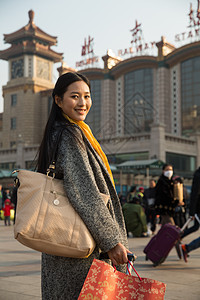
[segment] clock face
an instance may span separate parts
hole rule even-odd
[[[11,79],[20,78],[18,77],[23,77],[24,75],[24,61],[23,59],[20,59],[12,61],[11,66]]]
[[[42,60],[38,59],[37,61],[36,70],[36,76],[40,78],[42,78],[48,80],[49,80],[49,62],[47,61]]]

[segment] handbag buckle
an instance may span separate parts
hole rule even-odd
[[[53,172],[51,170],[48,169],[47,172],[47,177],[52,177],[54,179],[55,177],[55,172]],[[52,172],[52,176],[49,174]]]
[[[51,163],[53,164],[50,164],[48,169],[47,170],[47,176],[50,177],[50,174],[51,172],[52,174],[51,178],[52,176],[54,179],[55,175],[55,162]]]

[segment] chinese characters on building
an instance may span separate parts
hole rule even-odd
[[[156,52],[156,42],[154,41],[146,43],[143,37],[142,24],[136,20],[134,28],[130,29],[131,35],[131,39],[130,46],[126,48],[118,50],[118,55],[120,58],[124,56],[145,55],[155,55],[151,53]],[[190,39],[190,42],[194,42],[200,40],[200,0],[196,0],[197,2],[197,8],[198,9],[194,10],[191,2],[188,15],[189,19],[188,30],[181,33],[175,35],[175,42],[181,42]],[[76,67],[80,67],[93,66],[100,61],[98,57],[94,55],[94,38],[87,36],[89,37],[84,39],[84,43],[81,50],[81,56],[84,58],[76,63]]]
[[[192,3],[190,3],[190,10],[188,15],[189,17],[189,26],[188,24],[189,31],[186,31],[175,35],[175,42],[178,42],[183,41],[189,38],[194,41],[199,39],[200,37],[200,0],[197,0],[197,10],[195,11],[193,10]]]
[[[76,62],[76,67],[81,67],[89,65],[93,65],[93,64],[98,62],[99,60],[100,59],[96,56],[94,56],[94,51],[93,47],[94,41],[93,43],[94,39],[95,38],[91,38],[89,35],[87,40],[85,37],[84,41],[84,45],[82,47],[81,54],[84,58],[83,60]]]
[[[136,19],[136,23],[134,28],[129,31],[132,33],[131,47],[126,48],[122,50],[118,50],[118,54],[119,56],[123,56],[129,54],[140,54],[140,56],[143,52],[146,54],[155,47],[155,42],[146,43],[144,40],[141,27],[141,23],[139,24]]]

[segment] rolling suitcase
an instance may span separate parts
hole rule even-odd
[[[143,251],[146,255],[146,259],[148,260],[149,259],[153,262],[154,266],[157,266],[165,261],[170,251],[173,247],[180,238],[180,234],[187,226],[191,220],[191,218],[190,217],[181,229],[180,228],[176,226],[171,224],[167,224],[163,225],[156,235],[152,238],[144,249]]]

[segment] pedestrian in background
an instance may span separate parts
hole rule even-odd
[[[13,203],[14,207],[14,213],[13,224],[15,224],[16,213],[17,203],[17,191],[19,186],[19,182],[18,178],[15,178],[14,183],[14,185],[11,196],[11,202]]]
[[[130,232],[134,237],[142,237],[147,236],[147,227],[146,216],[143,208],[140,203],[141,203],[141,199],[136,194],[132,199],[130,202],[126,203],[122,206],[122,209],[125,221],[127,233],[128,238],[130,236]]]
[[[156,191],[155,186],[156,188],[156,184],[155,180],[151,179],[149,182],[149,188],[145,189],[144,194],[143,202],[144,204],[146,217],[147,219],[147,225],[149,226],[152,233],[153,235],[156,229],[156,225],[157,221],[156,216],[157,216],[155,208],[155,197]]]
[[[137,191],[137,187],[135,186],[131,186],[131,187],[127,195],[126,200],[127,203],[131,202],[135,196]]]
[[[200,248],[200,237],[198,237],[188,244],[182,244],[181,247],[182,255],[184,259],[185,262],[187,262],[188,254],[189,253],[194,250]]]
[[[53,104],[45,130],[44,136],[40,146],[37,171],[45,174],[50,162],[57,138],[61,134],[57,152],[56,163],[56,178],[63,179],[64,189],[69,200],[74,209],[80,216],[96,242],[96,247],[92,254],[86,258],[73,258],[50,255],[42,253],[42,299],[46,300],[63,299],[68,300],[77,299],[94,258],[99,259],[101,252],[108,254],[107,263],[117,265],[120,271],[126,272],[126,264],[128,261],[127,253],[129,252],[124,220],[120,203],[115,187],[113,178],[108,161],[98,142],[93,135],[89,127],[84,121],[90,109],[92,103],[91,98],[90,84],[88,79],[83,74],[69,72],[60,76],[57,81],[53,90]],[[101,194],[107,195],[109,199],[108,206],[105,205]],[[52,219],[52,224],[57,221]]]
[[[155,207],[157,214],[159,214],[161,218],[161,225],[164,225],[168,223],[175,225],[174,218],[175,212],[175,208],[178,206],[179,200],[175,199],[174,196],[174,183],[172,179],[173,173],[173,166],[170,164],[164,164],[162,170],[162,174],[159,179],[156,185],[156,196]],[[175,249],[180,260],[181,258],[180,247],[180,241],[177,241],[176,245],[175,243]]]
[[[4,202],[4,207],[2,209],[4,212],[4,222],[5,226],[9,225],[8,226],[12,225],[10,223],[10,219],[11,209],[13,209],[13,206],[10,200],[11,199],[6,199]]]
[[[196,213],[200,219],[200,166],[195,172],[193,176],[192,186],[191,191],[189,209],[189,214],[194,220],[194,224],[193,226],[186,229],[185,230],[182,236],[182,239],[186,236],[198,230],[200,226],[198,221],[197,220],[194,216]]]
[[[143,202],[144,198],[143,200],[144,196],[144,187],[140,186],[142,187],[139,187],[138,192],[136,192],[136,197],[139,201],[139,203],[144,209],[144,203]]]
[[[163,225],[167,223],[171,223],[173,225],[175,224],[174,219],[173,219],[175,211],[175,207],[177,207],[179,201],[178,200],[174,200],[174,184],[172,179],[173,173],[173,169],[172,165],[168,164],[164,164],[163,168],[162,169],[162,174],[159,179],[156,185],[155,202],[155,207],[157,214],[159,214],[161,218],[161,224]]]

